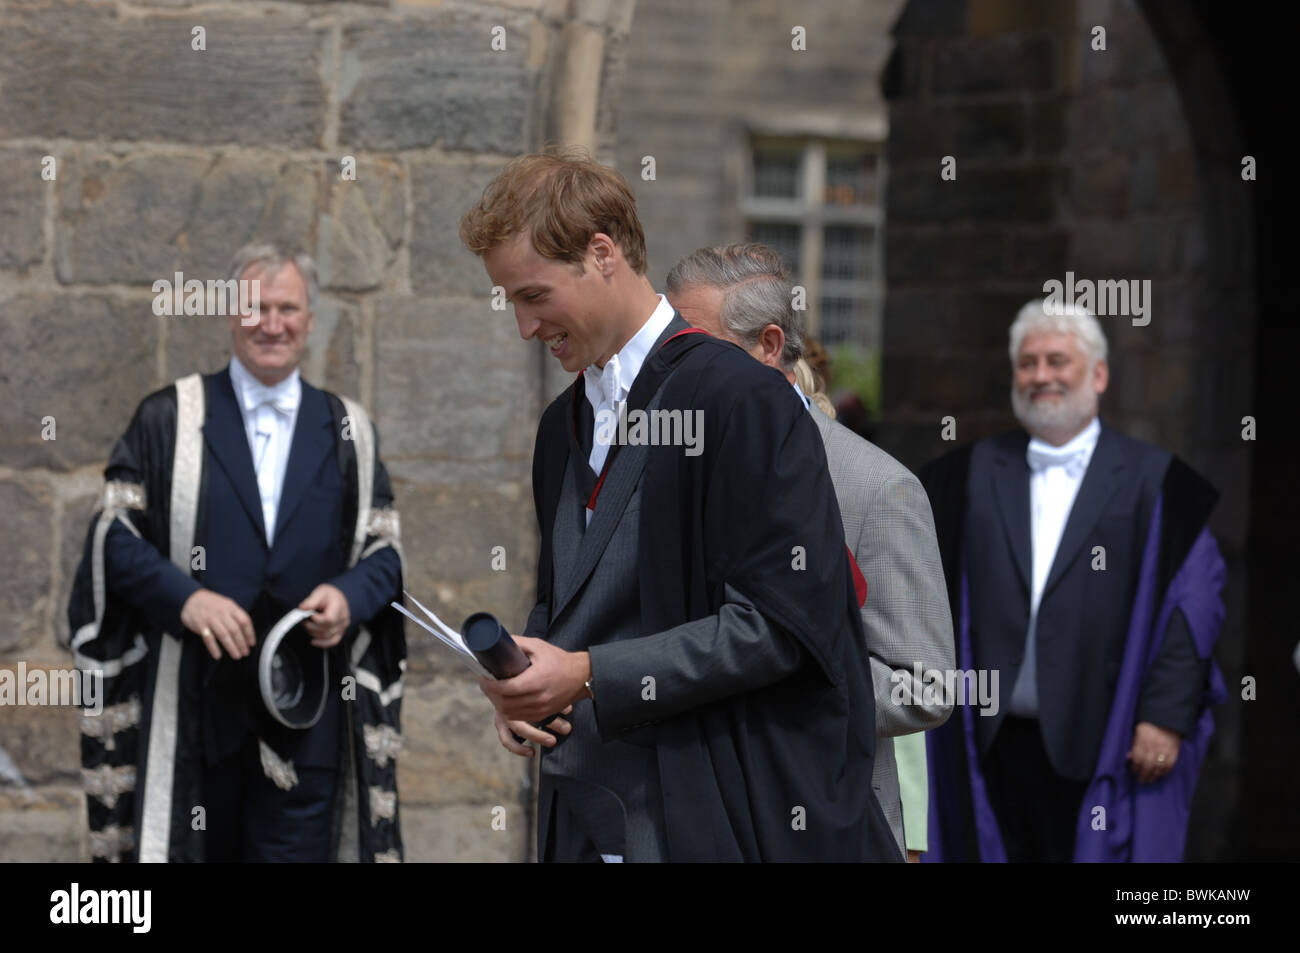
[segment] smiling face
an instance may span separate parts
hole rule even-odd
[[[541,339],[566,371],[575,372],[593,363],[602,366],[625,342],[626,337],[613,316],[615,312],[604,267],[612,242],[603,234],[594,236],[582,263],[577,264],[545,258],[536,251],[528,235],[522,232],[509,241],[483,252],[483,260],[491,282],[502,287],[513,305],[519,333],[524,340]]]
[[[1054,332],[1027,333],[1021,344],[1015,364],[1012,397],[1013,410],[1017,418],[1032,435],[1058,446],[1065,443],[1084,428],[1097,413],[1099,396],[1105,391],[1109,379],[1106,362],[1099,360],[1091,364],[1073,334]]]
[[[245,326],[242,315],[232,314],[229,318],[234,353],[245,367],[262,383],[272,385],[288,377],[301,361],[308,337],[314,325],[314,316],[309,308],[306,285],[297,267],[291,263],[286,263],[270,271],[260,263],[250,266],[240,275],[241,279],[260,281],[260,309],[255,322]]]

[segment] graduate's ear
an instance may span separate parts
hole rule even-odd
[[[590,240],[588,246],[588,252],[595,270],[606,279],[612,275],[618,260],[621,256],[618,246],[610,236],[602,232],[597,232]]]

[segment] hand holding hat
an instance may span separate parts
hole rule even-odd
[[[311,644],[317,648],[328,649],[341,640],[350,623],[350,610],[346,597],[337,587],[326,582],[317,586],[297,607],[314,613],[313,617],[304,622],[304,626],[312,638]]]

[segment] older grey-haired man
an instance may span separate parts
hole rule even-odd
[[[782,371],[813,416],[823,440],[847,542],[869,586],[862,612],[875,692],[877,737],[885,740],[942,725],[951,710],[951,700],[924,693],[917,672],[950,670],[954,663],[952,624],[929,503],[916,477],[891,456],[828,417],[799,390],[793,370],[803,351],[804,325],[802,314],[791,308],[791,282],[777,252],[761,244],[744,244],[698,250],[674,265],[667,278],[668,299],[688,322],[741,347],[761,362]],[[872,783],[899,847],[912,858],[922,842],[905,835],[894,744],[878,744]]]
[[[214,374],[191,374],[144,398],[108,461],[104,499],[91,527],[70,602],[71,648],[80,667],[104,672],[107,709],[101,719],[83,718],[83,754],[93,855],[106,860],[177,861],[300,861],[401,859],[396,810],[395,763],[405,649],[400,618],[388,605],[402,595],[401,551],[389,480],[377,452],[377,435],[361,405],[309,385],[297,371],[313,326],[316,266],[304,251],[257,242],[237,251],[230,272],[235,280],[259,282],[258,294],[241,294],[226,318],[234,356]],[[271,661],[256,654],[268,626],[295,607],[308,613],[305,668],[328,672],[314,725],[293,729],[276,724],[256,688],[258,674],[275,683]]]
[[[1223,563],[1206,523],[1217,495],[1205,480],[1168,452],[1124,435],[1099,419],[1099,399],[1109,383],[1106,338],[1095,316],[1076,306],[1037,300],[1026,303],[1010,326],[1011,407],[1022,428],[954,450],[921,471],[933,504],[958,632],[959,667],[1001,672],[1010,696],[993,716],[956,719],[929,738],[936,815],[928,861],[1174,861],[1181,860],[1192,792],[1214,726],[1209,707],[1224,691],[1210,654],[1222,620]]]

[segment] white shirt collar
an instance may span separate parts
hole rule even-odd
[[[1094,450],[1099,437],[1101,427],[1098,416],[1094,416],[1088,425],[1078,434],[1064,445],[1056,447],[1036,437],[1031,437],[1030,446],[1058,456],[1064,456],[1082,451],[1085,468]]]
[[[301,380],[299,371],[296,367],[288,377],[274,385],[266,385],[255,378],[236,356],[231,356],[229,370],[233,387],[242,411],[251,412],[268,398],[277,399],[287,398],[287,403],[296,409],[301,399]]]
[[[658,294],[658,303],[652,313],[638,331],[616,355],[620,386],[619,390],[624,396],[628,393],[655,342],[671,322],[675,312],[664,295]],[[600,383],[605,370],[592,363],[584,373],[585,392],[594,409],[599,408],[602,398]],[[614,362],[609,362],[605,367],[609,369]]]
[[[797,394],[802,401],[805,407],[805,409],[810,411],[810,406],[811,402],[809,398],[802,390],[796,380],[792,385]]]

